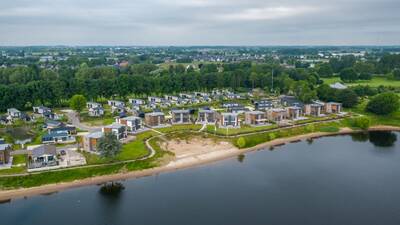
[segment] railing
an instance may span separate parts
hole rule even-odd
[[[28,169],[33,169],[46,167],[57,166],[58,164],[58,162],[54,160],[55,161],[50,161],[46,163],[47,162],[30,162],[28,165]]]

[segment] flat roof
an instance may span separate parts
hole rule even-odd
[[[90,138],[99,138],[103,137],[104,133],[100,131],[96,131],[98,132],[93,132],[86,135],[85,137]]]
[[[10,144],[0,144],[0,151],[3,151],[11,146]]]

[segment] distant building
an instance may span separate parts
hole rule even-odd
[[[273,108],[273,104],[272,101],[268,100],[261,100],[259,101],[254,101],[253,104],[255,109],[258,110],[265,111],[269,109]]]
[[[170,121],[174,124],[184,124],[191,123],[190,117],[191,118],[189,110],[173,110],[171,111],[172,117],[172,121]]]
[[[337,82],[333,84],[328,85],[332,88],[335,89],[344,90],[342,89],[347,89],[347,86],[338,82]]]
[[[47,143],[45,144],[52,143],[72,143],[76,141],[75,137],[72,135],[76,134],[76,128],[74,127],[60,127],[56,128],[52,128],[48,130],[48,133],[42,136],[42,143]]]
[[[142,121],[143,120],[139,117],[131,116],[129,117],[125,117],[121,118],[117,117],[116,120],[116,122],[122,125],[126,126],[127,130],[128,133],[132,133],[136,132],[141,129],[143,128]]]
[[[103,107],[101,106],[96,106],[98,107],[89,108],[88,111],[88,115],[91,117],[100,117],[104,115],[105,113],[105,111]]]
[[[340,103],[333,102],[329,102],[325,104],[325,112],[328,113],[337,113],[337,114],[341,113],[342,108],[342,104]]]
[[[108,100],[108,104],[109,106],[120,107],[125,107],[125,103],[121,101],[113,100]]]
[[[266,125],[267,124],[266,113],[261,111],[250,111],[245,113],[245,123],[249,125],[256,126]]]
[[[302,116],[303,112],[302,108],[298,106],[291,106],[286,108],[287,110],[287,118],[289,119],[296,120],[300,118]]]
[[[88,134],[83,137],[83,148],[85,151],[92,152],[97,152],[97,144],[100,138],[102,138],[104,135],[104,133],[100,131],[96,132],[93,132]]]
[[[123,125],[117,123],[113,123],[113,124],[106,126],[102,128],[103,133],[110,133],[114,134],[117,138],[118,140],[123,139],[127,137],[126,131],[126,127]]]
[[[14,108],[9,108],[8,110],[7,108],[7,113],[10,118],[12,119],[16,119],[21,118],[22,114],[20,111]]]
[[[208,109],[199,109],[197,121],[197,123],[202,124],[215,124],[217,120],[217,114],[214,110]]]
[[[37,114],[41,114],[42,115],[46,113],[50,113],[53,111],[49,108],[44,106],[35,106],[37,107],[33,107],[33,113]]]
[[[129,99],[129,103],[133,105],[145,105],[145,103],[146,105],[145,100],[139,99]]]
[[[105,113],[105,111],[103,107],[100,103],[92,102],[87,102],[88,114],[89,116],[94,117],[99,117],[104,115]]]
[[[1,144],[0,145],[0,165],[8,164],[10,161],[10,153],[12,149],[12,146],[9,144],[3,143]]]
[[[314,103],[310,104],[306,104],[304,107],[304,111],[305,115],[318,117],[322,115],[323,113],[323,109],[324,105],[322,104],[317,103]]]
[[[101,107],[103,106],[99,103],[95,102],[88,102],[87,101],[86,106],[88,109],[93,108]]]
[[[145,116],[145,124],[150,127],[154,127],[161,126],[165,124],[165,117],[164,113],[160,112],[153,112],[151,113],[146,113]]]
[[[275,122],[280,122],[287,118],[287,110],[283,108],[274,108],[267,111],[267,116],[268,120]]]
[[[41,168],[46,167],[57,166],[58,164],[56,146],[54,145],[41,145],[37,147],[36,147],[31,150],[28,150],[28,168],[31,169]]]
[[[304,104],[295,97],[293,96],[281,96],[280,99],[280,104],[285,107],[292,106],[297,106],[302,107],[303,105]]]
[[[221,117],[220,122],[221,127],[233,127],[235,128],[240,126],[239,121],[238,114],[236,113],[221,113]]]

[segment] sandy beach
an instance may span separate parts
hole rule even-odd
[[[249,148],[240,150],[228,142],[222,141],[217,142],[212,139],[206,139],[198,137],[188,140],[171,140],[162,146],[167,150],[175,153],[175,158],[164,166],[144,170],[101,176],[79,180],[71,182],[52,184],[36,187],[0,191],[0,201],[17,198],[21,198],[36,195],[56,192],[71,188],[99,184],[107,182],[144,177],[173,171],[186,168],[194,167],[222,160],[234,157],[244,153],[270,147],[303,140],[320,137],[354,133],[360,131],[355,131],[348,128],[342,128],[339,132],[333,133],[325,133],[319,132],[285,138],[278,139]],[[382,126],[377,126],[368,129],[372,131],[400,131],[400,127]]]

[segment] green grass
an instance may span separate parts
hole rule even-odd
[[[324,122],[326,123],[315,124],[302,126],[300,127],[284,129],[268,132],[249,135],[241,137],[245,139],[245,145],[240,147],[238,146],[237,141],[240,138],[233,138],[232,143],[236,146],[240,148],[246,148],[253,147],[259,144],[274,140],[274,139],[295,136],[310,133],[317,131],[326,132],[335,132],[339,131],[340,127],[344,127],[346,123],[342,122]]]
[[[191,131],[197,131],[201,129],[202,127],[202,125],[198,124],[184,124],[180,125],[175,125],[167,127],[159,128],[155,129],[163,133],[168,133],[178,131],[182,131],[186,130]]]
[[[13,165],[16,165],[26,163],[27,157],[26,155],[14,155],[13,158]]]
[[[150,168],[157,165],[153,163],[153,161],[148,160],[130,163],[126,163],[115,165],[106,165],[97,167],[89,168],[80,168],[71,170],[61,171],[56,171],[46,172],[38,174],[32,174],[27,176],[9,177],[4,177],[0,179],[0,188],[3,189],[22,188],[26,188],[61,182],[68,182],[81,179],[98,176],[110,174],[114,174],[119,172],[139,170]]]
[[[7,175],[18,174],[25,173],[26,172],[26,168],[24,167],[13,167],[9,169],[4,169],[0,170],[0,175]],[[4,178],[0,178],[0,183],[1,181]]]
[[[80,114],[80,118],[81,122],[86,123],[87,123],[91,126],[103,126],[112,124],[115,120],[113,115],[110,113],[106,112],[104,116],[98,117],[90,117],[87,112],[83,112]]]
[[[379,77],[375,76],[370,80],[361,80],[351,83],[344,83],[349,86],[364,85],[368,85],[372,87],[387,86],[396,87],[400,87],[400,81],[396,80],[391,80],[384,77]],[[339,82],[343,83],[339,77],[333,77],[331,78],[322,78],[323,82],[327,84],[332,84],[338,82]]]
[[[87,164],[101,164],[113,162],[120,161],[132,160],[144,157],[145,156],[149,153],[146,146],[144,141],[149,138],[153,136],[157,135],[157,133],[151,131],[147,131],[137,135],[135,140],[129,143],[123,145],[122,148],[121,152],[115,159],[111,159],[103,158],[98,155],[85,152],[82,152],[86,158]]]
[[[365,109],[368,102],[368,100],[364,100],[359,104],[355,107],[348,110],[350,112],[352,112],[367,116],[371,121],[371,126],[381,125],[394,126],[400,126],[400,110],[388,115],[377,115],[366,111]]]
[[[266,131],[277,128],[279,126],[275,124],[273,124],[271,125],[254,127],[246,125],[243,125],[239,128],[217,128],[215,131],[215,125],[208,125],[206,131],[211,134],[221,135],[228,136],[243,134],[251,133],[255,132]]]

